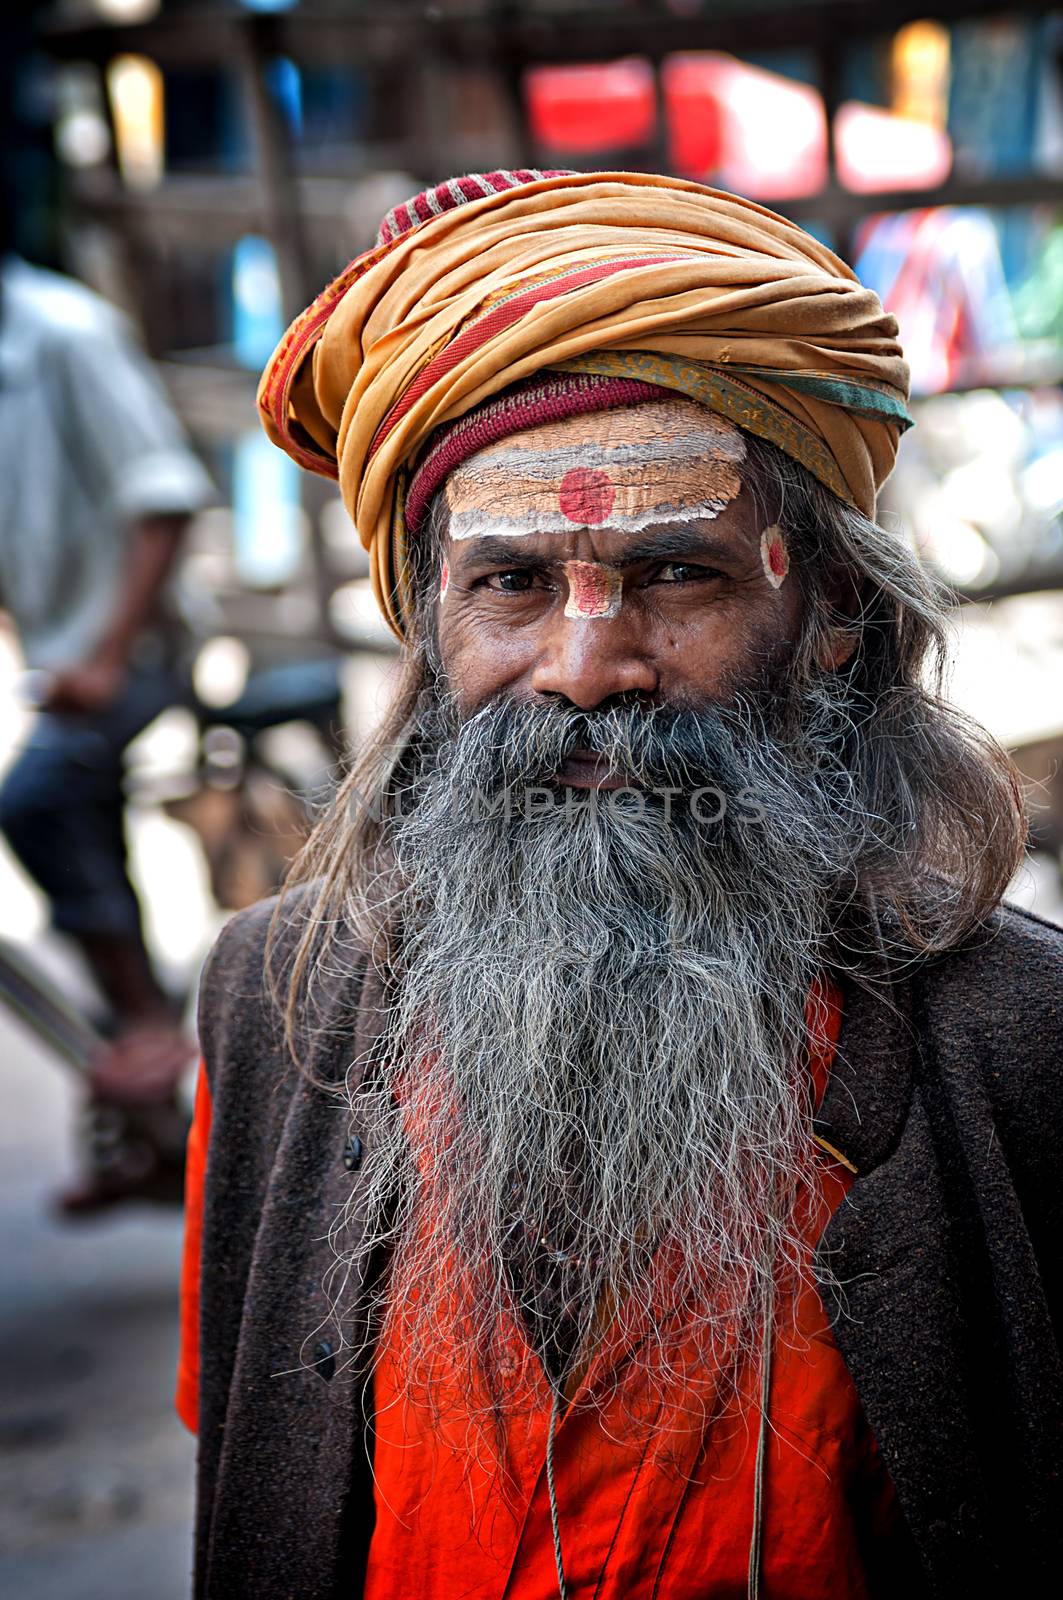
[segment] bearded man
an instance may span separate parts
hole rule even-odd
[[[1015,771],[988,736],[935,696],[945,634],[940,605],[904,544],[872,519],[904,425],[907,377],[893,321],[834,254],[777,215],[692,183],[643,175],[515,172],[451,180],[390,214],[377,242],[291,328],[264,377],[259,399],[270,435],[306,467],[335,474],[370,559],[376,595],[406,649],[392,707],[309,846],[284,900],[233,919],[207,967],[200,1006],[205,1063],[193,1142],[182,1413],[201,1430],[196,1594],[216,1597],[650,1597],[967,1595],[983,1581],[1035,1593],[1059,1555],[1057,1150],[1060,934],[999,904],[1023,850],[1024,824]]]

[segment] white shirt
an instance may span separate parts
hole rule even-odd
[[[139,517],[155,513],[192,513],[216,498],[208,475],[189,447],[158,376],[136,342],[126,319],[103,299],[76,282],[8,256],[0,268],[0,604],[15,620],[28,666],[53,670],[88,658],[113,616],[130,529]]]

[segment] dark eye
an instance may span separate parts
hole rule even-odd
[[[653,581],[674,584],[684,584],[719,577],[723,575],[716,569],[688,562],[673,561],[661,564],[654,574]]]
[[[534,585],[535,573],[530,569],[509,569],[509,570],[488,574],[479,581],[485,587],[511,593],[526,591]]]

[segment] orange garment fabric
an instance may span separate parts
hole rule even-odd
[[[449,1405],[444,1375],[437,1422],[409,1391],[399,1341],[386,1339],[374,1377],[374,1462],[376,1521],[369,1556],[364,1600],[416,1595],[423,1600],[497,1600],[504,1595],[543,1600],[558,1593],[545,1462],[552,1394],[517,1320],[512,1328],[514,1416],[506,1436],[511,1466],[508,1492],[502,1492],[494,1467],[469,1450],[466,1368],[455,1360]],[[561,1536],[569,1592],[610,1600],[702,1600],[710,1574],[713,1596],[746,1595],[759,1412],[747,1378],[744,1392],[707,1426],[688,1422],[661,1440],[632,1439],[620,1400],[603,1416],[574,1404],[559,1422],[554,1455]],[[768,1594],[865,1598],[863,1540],[885,1538],[897,1516],[892,1487],[816,1291],[810,1282],[802,1286],[795,1313],[796,1336],[777,1342],[773,1364],[764,1507],[764,1589]],[[817,1104],[825,1088],[840,1026],[839,996],[828,990],[812,1000],[811,1065]],[[813,1244],[851,1183],[851,1174],[832,1156],[820,1151],[807,1226]]]
[[[466,1368],[454,1362],[450,1398],[443,1382],[437,1422],[411,1394],[399,1341],[384,1343],[375,1377],[373,1464],[376,1512],[364,1600],[499,1600],[504,1594],[539,1600],[558,1594],[545,1463],[552,1392],[516,1320],[512,1328],[514,1416],[507,1432],[509,1482],[502,1492],[494,1464],[468,1448]],[[748,1381],[740,1400],[706,1425],[690,1421],[659,1438],[632,1437],[621,1401],[601,1416],[575,1403],[560,1421],[554,1458],[565,1574],[572,1594],[595,1594],[598,1600],[702,1600],[708,1577],[716,1597],[746,1595],[758,1416]],[[811,1600],[864,1600],[863,1540],[886,1539],[897,1514],[892,1487],[812,1282],[804,1284],[796,1311],[796,1336],[777,1343],[773,1368],[764,1519],[764,1590]],[[831,991],[812,1002],[812,1072],[817,1100],[823,1093],[840,1027],[839,997]],[[853,1180],[839,1161],[822,1154],[815,1169],[819,1184],[808,1223],[808,1241],[813,1244]]]
[[[212,1108],[209,1085],[204,1067],[201,1062],[197,1081],[193,1120],[187,1143],[185,1178],[185,1231],[181,1279],[180,1314],[180,1347],[175,1402],[179,1417],[194,1434],[198,1427],[199,1336],[200,1271],[205,1177]]]
[[[571,173],[486,185],[489,191],[445,211],[429,193],[407,207],[409,226],[351,263],[291,325],[263,374],[258,394],[261,419],[271,439],[309,470],[335,477],[368,557],[375,595],[390,625],[401,637],[408,603],[403,497],[405,476],[436,429],[528,375],[554,368],[637,378],[688,394],[790,454],[836,493],[873,517],[877,490],[891,469],[907,415],[908,374],[893,319],[847,265],[804,230],[753,202],[682,179],[639,172]]]
[[[558,1593],[544,1462],[551,1396],[537,1358],[515,1323],[513,1384],[525,1399],[509,1432],[510,1492],[500,1496],[493,1469],[470,1454],[467,1427],[461,1420],[466,1379],[435,1427],[407,1390],[401,1348],[385,1344],[374,1376],[374,1465],[376,1521],[366,1574],[365,1600],[418,1596],[418,1600],[546,1600]],[[630,1441],[620,1415],[603,1427],[595,1411],[568,1410],[556,1435],[554,1468],[569,1592],[595,1594],[599,1600],[702,1600],[710,1574],[714,1597],[745,1596],[758,1419],[754,1395],[743,1390],[741,1402],[711,1429],[679,1430],[663,1444]],[[813,1284],[803,1285],[796,1312],[796,1337],[779,1342],[774,1354],[764,1500],[764,1592],[866,1600],[862,1550],[887,1538],[900,1521],[894,1492]],[[202,1069],[189,1145],[178,1411],[191,1430],[197,1426],[198,1296],[203,1183],[212,1104]],[[840,1028],[840,998],[827,988],[811,1004],[810,1062],[817,1104],[825,1088]],[[812,1244],[849,1188],[851,1175],[832,1153],[819,1152],[808,1236]]]

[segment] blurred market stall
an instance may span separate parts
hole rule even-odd
[[[260,435],[253,413],[254,379],[290,314],[371,238],[377,218],[400,197],[456,171],[521,164],[660,167],[740,191],[800,220],[845,255],[897,315],[913,371],[918,427],[907,437],[885,507],[964,603],[1039,594],[1019,630],[1045,667],[1006,697],[983,690],[1012,659],[1013,611],[984,613],[965,631],[956,688],[1019,755],[1033,740],[1030,775],[1043,776],[1045,748],[1063,737],[1057,658],[1063,563],[1063,208],[1062,15],[1049,5],[845,0],[648,0],[327,4],[323,1],[65,0],[45,10],[41,45],[54,66],[49,108],[64,182],[59,225],[67,264],[133,310],[229,503],[202,519],[183,585],[189,616],[204,638],[224,637],[228,674],[316,651],[362,663],[348,672],[348,717],[355,726],[372,715],[387,642],[373,614],[360,549],[330,489],[297,473]],[[963,661],[989,651],[991,671]]]

